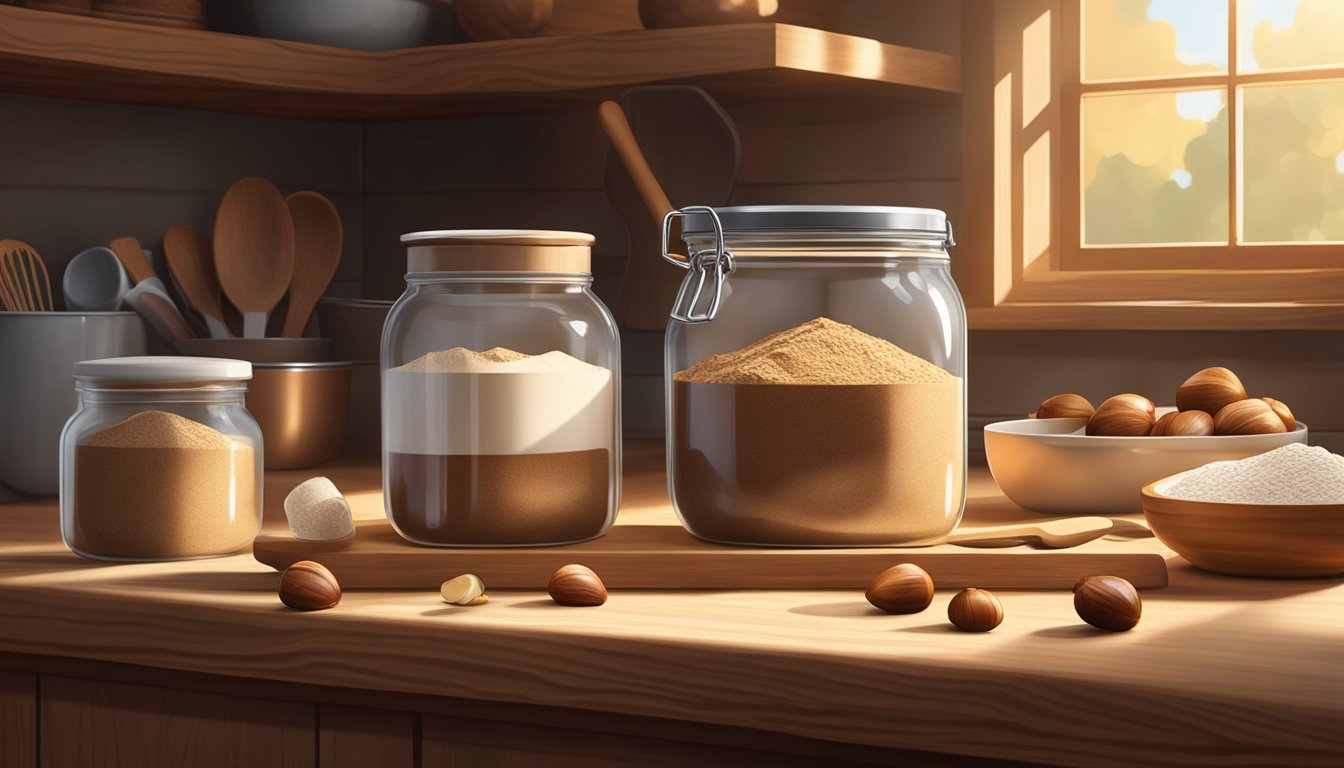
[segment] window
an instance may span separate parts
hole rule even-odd
[[[1344,3],[1339,0],[1081,0],[1075,104],[1068,115],[1077,124],[1077,202],[1066,213],[1076,224],[1065,223],[1066,244],[1077,243],[1069,267],[1108,267],[1153,266],[1158,259],[1180,267],[1228,265],[1233,250],[1245,258],[1270,260],[1314,244],[1344,244]],[[1188,250],[1197,260],[1171,259],[1173,246]]]
[[[962,203],[954,268],[975,329],[1344,329],[1344,0],[962,0]]]

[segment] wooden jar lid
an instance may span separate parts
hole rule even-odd
[[[591,269],[591,247],[596,238],[590,234],[578,232],[538,230],[440,230],[410,233],[402,236],[401,242],[408,246],[408,273],[461,272],[494,272],[589,273]]]

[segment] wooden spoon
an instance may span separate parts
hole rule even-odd
[[[171,272],[189,303],[203,317],[212,338],[230,338],[234,336],[225,323],[221,300],[221,289],[216,273],[211,243],[200,231],[189,225],[176,225],[166,232],[163,239],[166,258]]]
[[[342,251],[343,232],[341,219],[333,204],[318,192],[302,191],[290,195],[286,201],[294,226],[295,242],[295,256],[293,272],[290,283],[288,308],[281,336],[301,337],[313,310],[330,283],[338,267]]]
[[[244,336],[248,338],[265,338],[267,316],[288,290],[294,267],[294,227],[284,197],[274,185],[259,177],[248,177],[237,182],[226,192],[217,210],[213,239],[216,270],[223,292],[244,315]]]
[[[620,288],[611,310],[621,327],[636,330],[663,330],[667,325],[669,312],[686,272],[660,260],[662,218],[675,204],[721,206],[729,202],[740,165],[740,142],[731,119],[707,92],[693,86],[643,86],[627,90],[620,99],[620,106],[599,108],[599,120],[613,143],[604,172],[605,193],[625,225],[629,238],[629,251]],[[670,238],[673,252],[684,254],[685,247],[675,226]],[[655,197],[647,182],[635,179],[642,164],[659,191]],[[628,134],[637,144],[622,139],[620,134]],[[635,161],[631,149],[637,150],[639,161]]]
[[[1042,546],[1053,548],[1073,547],[1101,537],[1111,531],[1114,525],[1112,520],[1102,517],[1076,517],[1021,524],[1000,525],[954,531],[941,543],[966,544],[1007,539],[1021,539],[1026,538],[1039,540]]]
[[[641,149],[623,110],[617,102],[608,100],[602,102],[598,107],[599,122],[634,183],[657,226],[661,228],[665,215],[673,209],[672,205],[656,179]]]

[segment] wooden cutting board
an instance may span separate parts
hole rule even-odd
[[[558,547],[473,549],[435,548],[413,545],[400,538],[385,520],[361,520],[353,540],[333,543],[303,542],[279,532],[258,537],[254,545],[255,559],[280,570],[300,560],[316,560],[331,569],[344,588],[436,589],[444,580],[463,573],[477,573],[491,588],[544,589],[551,574],[562,565],[578,562],[593,568],[611,589],[863,589],[878,572],[896,563],[913,562],[929,572],[938,588],[1069,589],[1085,575],[1106,574],[1124,577],[1139,587],[1162,587],[1168,582],[1165,559],[1150,539],[1098,540],[1074,548],[1058,550],[1037,549],[1022,545],[992,549],[946,545],[918,548],[795,549],[732,547],[699,541],[671,520],[649,524],[618,524],[596,541]]]
[[[595,569],[610,589],[863,589],[880,570],[907,561],[927,569],[939,589],[973,586],[1003,589],[1070,589],[1081,576],[1103,574],[1122,576],[1141,588],[1166,586],[1168,551],[1141,525],[1142,515],[1117,518],[1113,534],[1074,548],[1051,550],[1020,545],[991,549],[950,545],[916,548],[788,549],[740,547],[712,544],[692,537],[680,525],[669,503],[661,442],[628,441],[625,453],[622,505],[616,523],[605,536],[590,542],[557,547],[472,549],[421,547],[402,540],[384,518],[379,471],[367,462],[328,465],[322,469],[347,496],[356,519],[357,535],[349,541],[332,543],[301,542],[291,537],[281,515],[267,514],[266,531],[254,541],[254,558],[279,570],[306,558],[328,566],[345,588],[437,589],[444,580],[467,572],[480,575],[491,589],[544,589],[552,573],[563,564],[578,562]],[[962,529],[1043,519],[1007,501],[983,467],[968,472],[968,499]],[[282,509],[284,496],[313,472],[267,472],[267,510]]]

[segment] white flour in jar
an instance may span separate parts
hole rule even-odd
[[[493,546],[575,542],[598,536],[610,524],[614,509],[615,395],[611,370],[584,362],[557,350],[534,356],[500,348],[477,352],[459,347],[430,353],[384,373],[385,481],[388,516],[401,534],[413,541],[432,545]]]
[[[1189,472],[1164,492],[1170,497],[1186,500],[1223,503],[1299,505],[1344,504],[1344,457],[1333,454],[1323,448],[1294,443],[1260,455],[1237,461],[1215,462]]]

